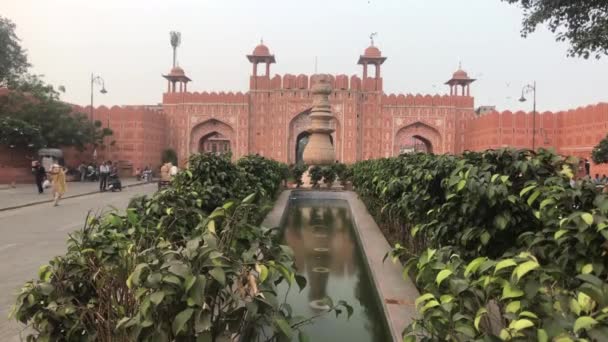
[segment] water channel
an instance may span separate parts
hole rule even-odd
[[[296,198],[290,200],[282,225],[285,243],[293,249],[298,272],[307,278],[308,284],[302,292],[292,288],[287,297],[287,301],[298,315],[311,316],[321,313],[324,305],[320,300],[328,296],[335,302],[345,299],[354,309],[354,315],[348,320],[345,313],[337,318],[333,313],[316,320],[314,324],[307,326],[304,330],[309,336],[311,341],[326,342],[348,341],[353,342],[381,342],[392,341],[370,277],[355,235],[353,223],[348,202],[341,200],[327,200]]]

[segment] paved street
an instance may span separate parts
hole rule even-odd
[[[67,234],[82,227],[83,223],[88,211],[107,210],[108,207],[124,208],[131,197],[143,194],[152,194],[156,189],[156,184],[150,184],[125,189],[121,192],[111,193],[99,193],[63,200],[58,207],[53,207],[48,203],[0,212],[0,342],[13,342],[20,341],[19,334],[20,325],[7,319],[8,314],[21,285],[26,281],[36,277],[39,266],[46,264],[53,256],[65,253]],[[0,197],[4,197],[6,190],[0,190]]]
[[[14,188],[4,185],[0,185],[0,210],[7,208],[15,207],[29,204],[38,203],[42,201],[51,201],[51,190],[46,188],[44,194],[38,194],[36,186],[33,182],[32,184],[19,184]],[[76,196],[95,192],[99,190],[99,182],[67,182],[67,188],[66,197]],[[144,183],[133,178],[126,178],[121,180],[123,187],[138,184]]]

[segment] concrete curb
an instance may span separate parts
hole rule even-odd
[[[0,208],[0,212],[17,209],[36,205],[40,204],[49,203],[53,202],[52,198],[47,200],[44,200],[22,204],[10,207]],[[82,193],[69,196],[65,197],[62,197],[62,200],[80,197],[98,193],[101,191],[89,191],[91,192]],[[142,182],[138,183],[122,186],[123,189],[133,187],[149,184],[155,184],[153,183]]]

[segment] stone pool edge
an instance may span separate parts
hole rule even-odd
[[[394,341],[402,341],[402,333],[406,326],[414,320],[417,314],[413,304],[419,293],[411,280],[402,278],[403,267],[399,262],[393,263],[389,260],[383,262],[383,257],[391,248],[388,242],[373,218],[369,213],[366,207],[353,191],[333,191],[287,190],[281,193],[271,211],[266,217],[262,225],[269,227],[281,226],[292,192],[306,194],[302,197],[308,197],[314,194],[314,198],[344,200],[348,202],[358,242],[365,256],[364,260],[380,300],[381,308],[385,316]]]

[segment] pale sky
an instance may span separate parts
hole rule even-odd
[[[531,109],[532,104],[517,102],[524,84],[537,80],[539,110],[561,110],[608,100],[608,56],[598,60],[566,57],[567,44],[555,42],[554,36],[543,28],[527,39],[520,38],[521,9],[497,0],[169,0],[0,0],[0,14],[16,22],[17,31],[33,65],[32,72],[44,75],[48,83],[66,86],[65,101],[82,105],[89,104],[91,71],[105,78],[108,95],[95,94],[95,103],[109,105],[154,104],[161,102],[166,83],[160,76],[170,70],[172,54],[169,42],[169,30],[182,31],[182,44],[178,53],[179,63],[193,80],[188,90],[201,91],[247,91],[251,66],[245,57],[263,39],[277,59],[271,73],[313,74],[316,56],[319,72],[335,74],[361,74],[361,68],[356,64],[358,57],[369,44],[368,34],[377,31],[376,44],[387,58],[382,71],[386,93],[445,94],[448,88],[443,84],[457,68],[460,61],[470,76],[478,79],[471,90],[476,99],[475,105],[495,105],[500,109]]]

